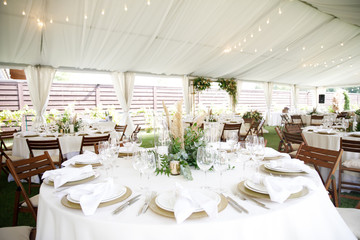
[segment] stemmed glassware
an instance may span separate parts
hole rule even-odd
[[[223,186],[223,173],[229,166],[229,160],[228,155],[226,151],[217,151],[215,154],[214,167],[215,171],[219,172],[220,180],[220,191],[222,192],[224,191]]]
[[[207,182],[207,176],[206,172],[213,166],[214,162],[214,150],[211,149],[206,147],[199,147],[197,151],[197,164],[199,168],[203,171],[204,171],[205,179],[204,184],[205,182],[205,186],[202,188],[207,188],[206,184]]]
[[[127,157],[128,160],[129,158],[130,152],[132,149],[132,144],[131,137],[129,137],[125,135],[123,138],[123,143],[126,151]]]
[[[131,141],[136,147],[137,150],[141,145],[142,143],[142,139],[140,135],[138,134],[133,134],[131,137]]]
[[[139,171],[140,175],[140,182],[142,183],[143,180],[142,177],[144,173],[147,177],[147,182],[149,182],[150,174],[154,173],[156,169],[156,159],[154,153],[150,151],[144,150],[137,150],[139,151],[135,151],[132,159],[132,164],[135,170]],[[141,191],[143,189],[147,189],[142,187],[143,183],[140,187]]]

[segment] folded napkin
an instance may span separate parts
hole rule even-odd
[[[107,178],[104,182],[96,183],[90,184],[92,183],[78,185],[74,186],[63,191],[63,193],[68,194],[75,199],[80,199],[80,205],[83,212],[86,216],[94,214],[101,201],[114,193],[114,184],[112,178]]]
[[[275,202],[282,203],[288,198],[291,194],[296,193],[302,190],[304,186],[312,190],[316,189],[317,187],[314,182],[310,179],[301,176],[293,178],[285,178],[270,176],[263,178],[263,183],[265,186],[269,194],[271,200]]]
[[[174,213],[177,223],[181,223],[187,219],[194,211],[200,207],[207,213],[210,218],[218,216],[217,202],[205,195],[200,191],[198,192],[194,191],[190,191],[182,187],[180,184],[176,183],[175,196]]]
[[[294,170],[292,171],[300,170],[309,173],[313,172],[314,170],[312,169],[302,161],[298,159],[294,159],[288,158],[290,159],[286,159],[274,160],[268,162],[269,166],[273,168],[277,168],[289,170]]]
[[[22,132],[19,134],[23,137],[29,136],[33,136],[38,135],[38,133],[33,131],[24,131],[26,132]]]
[[[275,158],[280,156],[282,158],[291,158],[289,154],[283,153],[281,153],[272,148],[268,147],[265,148],[265,153],[264,158]]]
[[[95,174],[95,173],[91,165],[89,165],[79,168],[74,168],[68,167],[52,170],[45,171],[42,177],[42,179],[51,180],[49,179],[53,180],[54,184],[54,188],[56,189],[60,187],[66,183],[70,181],[74,181],[79,178],[80,175],[87,176],[91,176]]]
[[[73,165],[77,163],[80,164],[94,164],[99,163],[101,162],[100,157],[96,154],[92,152],[88,151],[85,151],[83,154],[77,155],[68,160],[63,162],[62,165],[63,166],[65,167],[69,165]]]
[[[327,133],[328,134],[336,132],[334,129],[319,129],[314,132],[323,133]]]

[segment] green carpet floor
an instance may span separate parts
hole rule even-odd
[[[8,182],[7,177],[2,170],[0,177],[0,223],[0,227],[11,226],[12,224],[13,210],[16,185],[14,182]],[[279,141],[279,139],[275,132],[274,127],[266,127],[266,130],[270,132],[263,135],[266,140],[267,138],[267,146],[272,148],[277,149]],[[19,218],[18,225],[22,225],[35,226],[35,222],[32,217],[30,213],[20,213]],[[143,142],[142,146],[148,148],[153,146],[153,134],[147,134],[142,134]],[[358,201],[345,198],[341,198],[341,207],[351,208],[356,206],[357,202]],[[32,195],[33,195],[38,193],[38,189],[32,189]],[[350,193],[350,195],[356,196],[360,196],[360,193]]]

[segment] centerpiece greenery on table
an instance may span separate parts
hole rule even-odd
[[[263,117],[261,113],[259,111],[255,110],[253,111],[249,111],[244,113],[243,118],[244,119],[253,119],[257,122],[261,121],[261,120]]]
[[[202,129],[198,127],[202,124],[205,118],[206,113],[199,117],[195,123],[193,123],[191,127],[183,128],[182,117],[182,101],[176,102],[176,111],[173,117],[171,124],[170,123],[170,115],[167,107],[163,104],[166,115],[167,122],[170,126],[170,137],[171,141],[168,148],[168,154],[161,156],[161,160],[160,165],[156,170],[156,174],[163,174],[170,175],[170,161],[178,161],[180,165],[180,174],[184,176],[187,180],[193,180],[190,167],[198,168],[196,160],[197,153],[197,149],[201,146],[206,145],[203,139],[204,133]]]
[[[203,77],[198,77],[194,79],[193,80],[193,84],[194,90],[198,92],[206,90],[210,88],[211,87],[211,83],[210,79],[207,79]]]

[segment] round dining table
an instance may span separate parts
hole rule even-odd
[[[173,176],[159,175],[140,178],[140,174],[132,166],[131,158],[119,158],[113,161],[111,171],[107,172],[114,180],[115,184],[125,186],[131,189],[133,195],[142,194],[139,200],[117,215],[111,214],[121,203],[99,208],[93,215],[85,216],[81,210],[66,207],[61,202],[61,188],[55,189],[51,186],[44,183],[40,187],[36,239],[70,240],[81,239],[91,240],[106,239],[150,239],[163,240],[204,239],[213,240],[226,239],[321,239],[356,239],[335,208],[315,171],[305,176],[316,184],[316,190],[308,190],[300,197],[289,199],[280,204],[264,199],[257,199],[266,205],[269,209],[261,207],[249,200],[242,200],[234,195],[240,182],[256,173],[253,162],[232,162],[228,170],[223,173],[222,181],[218,172],[209,171],[206,179],[203,171],[192,169],[193,181],[188,181],[181,175]],[[174,190],[175,186],[179,184],[187,189],[199,189],[204,186],[210,186],[211,190],[220,193],[220,188],[223,194],[230,196],[243,207],[247,209],[249,213],[239,212],[229,205],[214,218],[205,217],[194,219],[188,219],[179,225],[174,218],[160,215],[151,209],[141,216],[137,215],[145,200],[144,190],[140,187],[145,187],[160,194],[166,191]],[[101,167],[95,170],[101,175],[92,182],[101,182],[106,178],[105,173]],[[266,175],[265,171],[260,173]],[[281,176],[283,178],[293,178]]]

